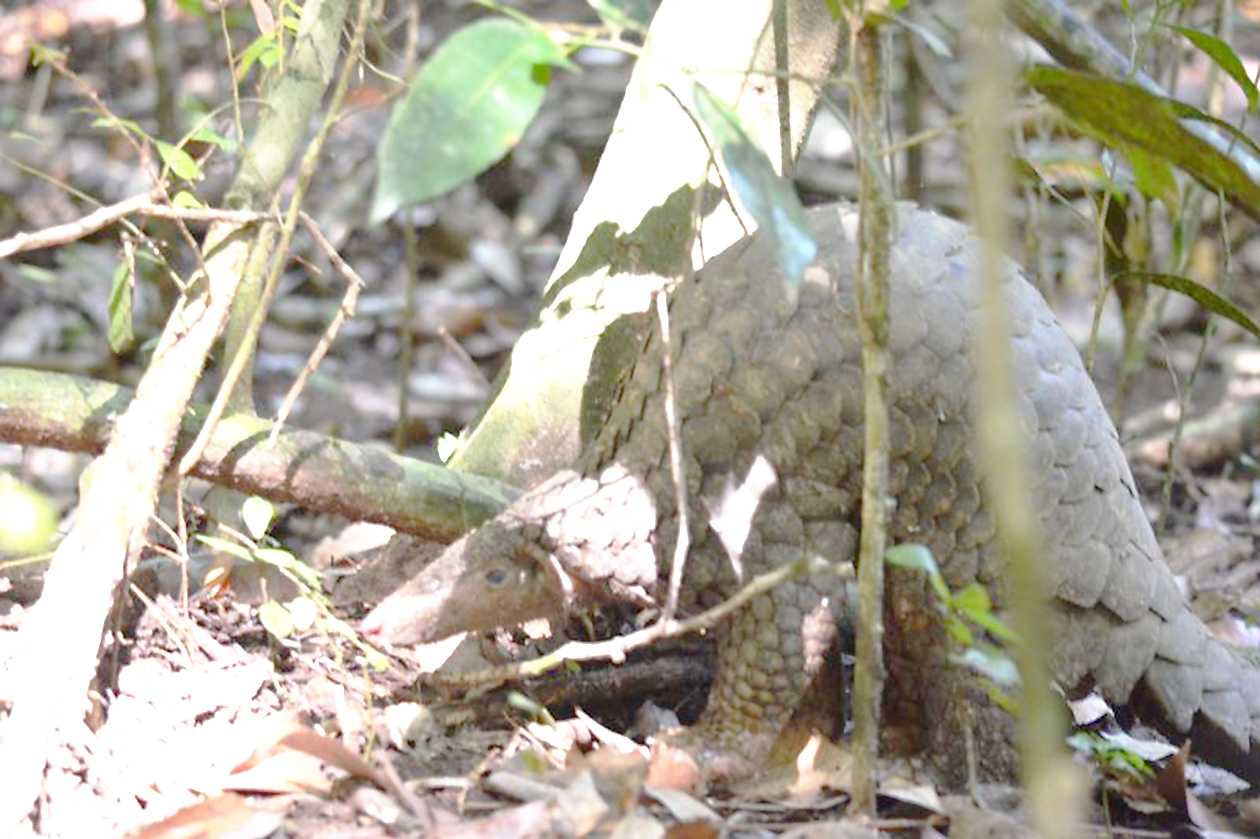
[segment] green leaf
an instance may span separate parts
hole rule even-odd
[[[995,649],[985,646],[972,646],[961,653],[951,656],[952,660],[978,673],[1003,687],[1012,687],[1018,685],[1020,680],[1018,670],[1013,660],[1005,654]]]
[[[1140,192],[1149,198],[1160,200],[1174,217],[1180,212],[1180,192],[1171,167],[1164,159],[1154,157],[1135,147],[1131,146],[1124,150],[1134,171],[1135,182]]]
[[[652,18],[655,4],[647,0],[587,0],[588,5],[594,10],[609,29],[616,33],[626,30],[642,34],[646,33]]]
[[[508,706],[529,715],[533,719],[544,724],[550,725],[556,722],[547,708],[532,698],[518,691],[508,691],[507,700]]]
[[[186,190],[180,190],[172,197],[171,202],[173,206],[178,208],[199,209],[203,209],[207,206],[198,199],[190,192]]]
[[[898,567],[925,572],[932,575],[939,574],[939,568],[930,549],[924,545],[915,543],[908,543],[894,546],[887,551],[885,557],[888,564]]]
[[[893,566],[926,573],[936,595],[943,605],[949,603],[950,593],[932,553],[930,549],[921,544],[908,543],[895,546],[886,552],[884,561]]]
[[[977,613],[969,615],[969,619],[997,639],[1006,644],[1020,644],[1019,636],[1009,627],[990,611],[985,613]]]
[[[119,118],[111,116],[109,117],[99,117],[93,120],[91,126],[95,128],[120,129],[142,137],[147,135],[143,130],[138,123],[133,120]]]
[[[42,552],[50,548],[57,531],[58,517],[57,508],[47,496],[21,482],[7,472],[0,472],[0,554],[15,555],[28,555]]]
[[[69,52],[62,50],[58,50],[40,43],[35,43],[30,46],[32,64],[37,67],[47,63],[64,63],[68,60]]]
[[[728,184],[757,223],[762,233],[770,236],[775,248],[778,262],[784,273],[786,290],[794,298],[805,268],[817,254],[817,244],[805,225],[803,208],[791,184],[779,176],[765,155],[744,130],[735,112],[698,83],[693,90],[699,118],[708,130],[715,144],[715,150],[726,172]]]
[[[199,181],[203,176],[201,170],[194,158],[181,148],[159,139],[156,143],[159,155],[163,161],[177,177],[189,181]]]
[[[429,200],[469,180],[499,160],[517,144],[540,107],[553,66],[572,67],[563,49],[542,30],[507,19],[496,18],[479,21],[454,33],[421,68],[404,98],[395,106],[379,149],[379,162],[371,219],[380,222],[402,207]]]
[[[254,557],[259,561],[273,566],[294,576],[303,584],[312,589],[318,589],[321,583],[320,573],[306,563],[299,560],[289,551],[276,548],[259,548],[253,552]]]
[[[1250,78],[1238,56],[1226,42],[1213,35],[1190,28],[1176,25],[1167,26],[1179,33],[1210,58],[1235,81],[1246,97],[1249,111],[1256,111],[1260,92]]]
[[[949,614],[945,619],[944,624],[947,633],[954,642],[958,645],[965,648],[970,647],[975,643],[975,639],[974,635],[964,622]]]
[[[238,147],[237,141],[231,138],[222,135],[205,126],[194,131],[188,139],[195,141],[202,142],[213,145],[230,154],[235,152]]]
[[[1053,155],[1042,157],[1014,157],[1017,173],[1022,177],[1041,182],[1052,188],[1078,188],[1096,191],[1106,191],[1117,197],[1125,196],[1125,189],[1108,175],[1098,158]]]
[[[240,511],[240,515],[249,536],[256,541],[261,539],[266,533],[274,517],[275,511],[271,502],[258,496],[250,496],[243,501]]]
[[[1220,190],[1254,214],[1260,214],[1260,185],[1253,182],[1239,165],[1206,141],[1188,131],[1180,120],[1189,119],[1210,122],[1253,149],[1256,145],[1234,128],[1181,102],[1153,94],[1137,85],[1085,73],[1046,66],[1035,66],[1025,73],[1027,83],[1057,106],[1080,127],[1103,142],[1124,151],[1133,146],[1155,158],[1166,160],[1212,188]]]
[[[271,68],[278,62],[284,52],[276,32],[258,36],[238,57],[235,79],[239,83],[247,76],[254,63],[259,63],[265,68]]]
[[[952,596],[950,602],[952,607],[967,617],[970,618],[978,614],[990,614],[992,607],[991,601],[988,591],[980,583],[972,582]]]
[[[268,601],[258,606],[258,616],[261,624],[273,637],[282,640],[291,636],[295,628],[294,622],[288,610],[281,604],[275,601]]]
[[[315,624],[319,617],[321,611],[317,603],[309,597],[300,596],[286,603],[286,608],[292,620],[294,630],[300,632],[309,631]]]
[[[133,295],[135,284],[134,278],[127,261],[123,259],[114,271],[107,307],[109,322],[107,339],[112,352],[119,354],[126,352],[135,342],[133,327]]]
[[[1135,271],[1124,271],[1111,278],[1112,283],[1121,279],[1129,279],[1166,288],[1184,295],[1192,299],[1201,306],[1213,313],[1225,317],[1248,331],[1255,337],[1260,338],[1260,327],[1238,307],[1227,299],[1208,288],[1185,277],[1170,274]]]
[[[245,562],[254,562],[253,554],[248,548],[229,540],[203,534],[196,534],[195,538],[214,550],[228,555]]]

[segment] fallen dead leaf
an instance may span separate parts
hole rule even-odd
[[[253,808],[243,796],[228,792],[184,808],[169,817],[129,834],[129,839],[202,839],[206,837],[231,836],[235,839],[252,839],[265,836],[277,830],[283,824],[283,813]]]

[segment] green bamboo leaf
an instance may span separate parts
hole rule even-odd
[[[1170,274],[1136,271],[1124,271],[1111,278],[1112,283],[1122,279],[1130,279],[1172,290],[1190,298],[1209,311],[1226,318],[1244,328],[1254,336],[1260,339],[1260,327],[1236,305],[1205,286],[1182,276]]]
[[[1213,35],[1190,28],[1177,25],[1168,25],[1168,27],[1179,33],[1210,58],[1235,81],[1246,97],[1249,111],[1256,111],[1260,92],[1248,75],[1241,61],[1231,47],[1224,41]]]
[[[694,98],[700,120],[708,130],[714,142],[716,152],[726,172],[728,183],[757,223],[762,233],[771,236],[789,295],[795,295],[805,268],[817,254],[817,244],[805,224],[803,208],[791,184],[779,176],[763,152],[743,128],[735,111],[711,94],[702,84],[694,87]]]
[[[503,157],[518,142],[540,107],[553,66],[572,68],[562,47],[541,30],[503,17],[479,21],[454,33],[420,69],[408,92],[393,111],[379,149],[379,163],[371,219],[379,223],[401,207],[431,199],[476,176]]]
[[[1166,160],[1214,189],[1219,189],[1254,214],[1260,215],[1260,188],[1237,163],[1186,129],[1180,120],[1189,119],[1211,122],[1254,149],[1255,144],[1235,129],[1181,102],[1153,94],[1137,85],[1080,72],[1041,65],[1032,68],[1025,73],[1026,82],[1057,106],[1080,127],[1103,142],[1124,151],[1134,147],[1154,157]]]

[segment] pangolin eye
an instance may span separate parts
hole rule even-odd
[[[509,574],[502,568],[494,568],[487,572],[485,576],[486,582],[490,585],[496,587],[504,585],[508,580]]]

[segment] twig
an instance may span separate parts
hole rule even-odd
[[[366,283],[342,257],[323,234],[318,225],[309,215],[303,212],[299,214],[302,224],[318,247],[322,250],[333,266],[347,281],[347,289],[339,308],[315,347],[299,375],[289,389],[277,413],[268,443],[274,442],[307,380],[324,357],[344,322],[354,315],[359,295]]]
[[[534,659],[466,674],[431,676],[435,683],[464,688],[495,684],[537,676],[566,663],[598,660],[623,661],[627,653],[660,640],[677,637],[711,628],[755,598],[775,588],[790,578],[804,574],[833,574],[843,581],[855,578],[852,565],[837,565],[817,557],[803,557],[755,577],[727,600],[697,615],[683,620],[660,620],[643,629],[600,642],[567,642],[552,652]]]
[[[862,351],[864,448],[859,569],[859,612],[857,624],[853,703],[855,726],[854,808],[869,817],[876,816],[877,768],[880,719],[885,673],[883,656],[884,562],[887,540],[887,507],[889,472],[889,428],[888,377],[891,364],[888,349],[890,311],[888,304],[891,264],[891,244],[894,208],[888,177],[881,158],[872,152],[887,130],[883,39],[878,22],[855,19],[849,23],[854,33],[852,50],[855,144],[859,153],[861,185],[860,238],[854,284]]]
[[[156,189],[100,208],[76,220],[29,233],[19,233],[0,241],[0,259],[8,258],[18,253],[62,245],[84,238],[133,214],[145,216],[196,222],[214,222],[218,221],[245,224],[272,218],[266,213],[207,208],[181,208],[158,202]]]
[[[668,309],[665,292],[661,290],[654,295],[656,312],[661,327],[664,404],[672,479],[678,518],[678,533],[671,564],[669,584],[666,603],[659,623],[664,624],[671,622],[676,612],[689,545],[689,514],[681,444],[681,432],[676,405],[676,392],[674,387]]]

